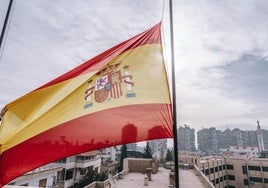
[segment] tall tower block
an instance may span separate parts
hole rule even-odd
[[[259,123],[259,121],[257,121],[257,130],[256,130],[258,141],[259,152],[262,152],[264,149],[263,132],[263,131],[260,126]]]

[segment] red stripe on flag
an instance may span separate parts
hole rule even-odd
[[[140,141],[173,137],[171,113],[171,105],[163,104],[142,104],[140,105],[135,105],[119,107],[106,110],[75,119],[57,126],[34,137],[29,139],[22,143],[2,153],[0,163],[0,187],[6,184],[15,178],[29,171],[38,167],[62,158],[87,151],[123,144],[131,143]]]

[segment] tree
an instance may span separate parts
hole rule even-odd
[[[103,181],[107,179],[108,177],[108,175],[104,173],[99,173],[95,170],[91,169],[89,169],[85,176],[78,182],[74,184],[74,186],[75,188],[79,188],[84,187],[95,181]]]
[[[148,142],[147,142],[145,147],[144,150],[144,158],[152,158],[152,152]]]
[[[166,161],[173,161],[173,157],[172,153],[168,148],[167,152],[165,160],[166,158]]]
[[[120,173],[123,169],[123,162],[126,157],[127,159],[127,146],[125,145],[124,144],[121,148],[121,154],[119,168],[118,169]]]

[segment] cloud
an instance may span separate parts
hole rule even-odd
[[[239,59],[244,54],[260,48],[263,57],[267,55],[267,47],[268,38],[266,34],[266,29],[268,22],[265,18],[268,14],[266,9],[268,3],[264,1],[235,1],[237,2],[229,1],[195,1],[191,3],[187,1],[182,1],[182,3],[177,5],[178,10],[176,12],[177,23],[175,23],[175,27],[178,32],[176,36],[177,59],[187,60],[187,64],[184,62],[182,66],[190,67],[194,65],[199,67],[212,66],[220,64],[225,64],[233,60]]]
[[[177,5],[175,16],[176,20],[175,28],[176,32],[176,73],[178,93],[178,117],[181,124],[191,122],[193,127],[198,128],[202,126],[220,125],[227,123],[236,123],[234,124],[255,122],[257,117],[261,117],[268,125],[267,116],[268,111],[265,106],[262,106],[266,99],[268,88],[263,86],[266,81],[268,48],[267,47],[268,40],[265,27],[268,27],[267,14],[267,1],[196,1],[192,2],[186,1],[180,1]],[[246,62],[248,57],[251,57],[250,63]]]
[[[159,22],[161,18],[162,1],[145,0],[142,4],[138,2],[118,0],[108,1],[101,0],[95,1],[69,1],[71,0],[53,2],[53,3],[40,0],[28,0],[26,1],[16,1],[12,20],[6,41],[6,45],[0,65],[0,88],[5,90],[5,95],[0,95],[0,108],[19,97],[49,81],[89,59],[117,44],[141,32]]]
[[[230,123],[255,123],[257,118],[268,126],[267,114],[268,110],[263,104],[267,102],[267,78],[266,80],[268,50],[267,46],[268,38],[266,31],[268,27],[268,2],[264,0],[256,1],[226,1],[200,0],[194,1],[182,0],[173,2],[175,59],[177,86],[178,117],[180,124],[188,123],[195,128]],[[0,88],[5,93],[0,95],[0,108],[6,104],[54,78],[118,43],[139,33],[161,21],[163,1],[147,0],[142,2],[119,0],[73,1],[69,0],[50,3],[42,0],[28,0],[26,1],[16,1],[14,12],[3,55],[0,65]],[[168,1],[166,1],[164,14],[165,50],[168,62],[170,61],[169,22]],[[171,72],[170,62],[167,70]]]

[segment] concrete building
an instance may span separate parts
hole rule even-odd
[[[38,168],[27,173],[17,178],[9,183],[9,185],[29,186],[36,187],[63,187],[65,188],[73,186],[77,182],[90,170],[94,170],[100,173],[101,162],[100,151],[90,151],[92,152],[87,152],[74,156],[68,157]]]
[[[223,131],[220,131],[219,134],[220,139],[219,144],[219,148],[229,148],[231,146],[237,146],[238,142],[237,137],[235,133],[235,132],[239,131],[236,129],[236,131],[232,131],[231,129],[227,128]]]
[[[118,156],[120,153],[120,149],[119,149],[115,146],[113,147],[105,148],[100,150],[102,154],[101,153],[102,163],[103,161],[105,162],[107,160],[111,160],[109,161],[115,162],[119,160],[118,157]]]
[[[9,185],[25,186],[34,187],[62,187],[64,186],[63,179],[63,165],[59,163],[51,163],[43,166],[33,170],[17,178],[9,183]]]
[[[236,142],[236,146],[241,147],[245,146],[244,145],[243,140],[243,131],[237,128],[236,128],[234,129],[233,129],[232,133],[233,133],[236,139],[235,139],[237,143]]]
[[[178,148],[179,150],[190,151],[194,151],[196,150],[195,145],[195,129],[188,127],[190,126],[184,125],[184,127],[180,126],[179,127],[177,136],[178,138]]]
[[[206,128],[202,129],[197,132],[198,150],[206,153],[207,155],[216,154],[218,151],[219,138],[217,130],[216,131],[215,127],[212,127],[208,129]]]
[[[243,136],[243,147],[247,146],[251,147],[254,146],[258,146],[257,136],[256,131],[252,130],[246,130],[242,132]]]
[[[245,149],[249,147],[258,147],[259,145],[260,151],[263,151],[268,150],[268,131],[261,128],[258,121],[258,123],[257,130],[245,131],[236,128],[232,130],[228,128],[227,127],[224,131],[218,130],[217,131],[215,127],[208,128],[204,128],[198,131],[197,134],[198,147],[199,151],[203,152],[207,155],[214,155],[218,153],[219,149],[228,149],[233,146],[241,147]]]
[[[153,157],[159,158],[165,154],[167,150],[167,139],[157,139],[159,140],[154,140],[148,141],[150,147],[153,154]]]
[[[232,146],[227,149],[220,149],[220,155],[225,156],[223,157],[228,157],[232,156],[233,157],[250,158],[259,158],[259,151],[258,147],[249,147],[245,148],[237,146]]]
[[[137,149],[137,143],[130,143],[132,144],[127,144],[127,150],[130,151],[136,151]]]
[[[262,129],[263,131],[263,135],[264,149],[266,151],[268,151],[268,130]]]
[[[243,188],[241,187],[250,188],[268,188],[268,159],[256,158],[227,157],[202,157],[195,155],[179,155],[180,164],[189,164],[193,168],[197,168],[205,175],[206,179],[210,181],[214,186],[216,188]]]
[[[230,169],[227,169],[227,174],[229,174],[233,176],[233,180],[229,182],[229,185],[236,187],[241,187],[258,188],[268,187],[268,160],[266,159],[261,159],[257,158],[253,159],[230,158],[229,158],[226,158],[226,165],[229,165]]]

